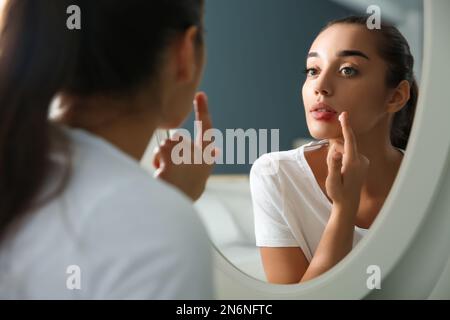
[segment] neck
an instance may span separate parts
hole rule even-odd
[[[147,102],[144,109],[136,105],[136,101],[121,101],[104,98],[93,98],[86,100],[75,100],[71,99],[70,103],[66,101],[62,100],[61,106],[62,112],[55,120],[70,127],[83,129],[106,140],[139,162],[145,151],[152,136],[158,125],[157,119],[153,118],[150,112],[141,110],[157,110],[157,106],[149,106]],[[87,113],[83,110],[89,110]]]

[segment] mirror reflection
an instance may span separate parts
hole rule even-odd
[[[354,248],[370,229],[382,207],[394,182],[406,150],[419,90],[417,82],[420,78],[423,10],[421,1],[359,1],[353,0],[311,1],[284,0],[282,4],[268,0],[206,2],[205,28],[207,32],[208,60],[201,89],[208,93],[214,127],[224,134],[221,143],[222,161],[217,164],[202,197],[195,203],[214,245],[237,268],[254,278],[272,283],[295,284],[315,278],[333,267]],[[245,161],[239,161],[239,147],[231,142],[240,139],[224,133],[232,129],[235,133],[241,128],[245,136]],[[255,144],[258,148],[257,158],[251,154]],[[192,118],[185,125],[191,131]]]

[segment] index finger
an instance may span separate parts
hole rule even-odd
[[[208,108],[208,103],[206,94],[204,92],[200,92],[196,94],[194,101],[195,111],[195,120],[200,122],[200,127],[197,127],[198,134],[195,141],[202,141],[203,133],[205,131],[212,128],[212,123]]]
[[[341,121],[341,125],[344,138],[344,154],[348,156],[349,157],[347,158],[354,159],[358,153],[357,149],[356,140],[354,133],[349,123],[348,118],[348,112],[343,112],[339,117]]]

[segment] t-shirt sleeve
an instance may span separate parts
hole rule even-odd
[[[278,173],[278,163],[267,155],[262,155],[253,165],[250,174],[250,184],[254,216],[256,245],[262,247],[294,247],[299,246],[286,221],[283,214],[283,203],[279,178]]]
[[[112,190],[102,197],[91,210],[83,235],[86,245],[84,265],[80,267],[84,273],[83,284],[92,299],[213,299],[211,249],[206,231],[195,211],[191,202],[179,192],[164,182],[148,183],[139,180],[130,182]]]

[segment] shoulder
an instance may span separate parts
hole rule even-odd
[[[263,155],[254,162],[250,172],[250,180],[254,182],[263,180],[272,183],[282,183],[285,181],[290,181],[294,178],[296,180],[306,177],[309,173],[309,166],[305,156],[305,147],[308,145],[303,145],[295,149],[284,151],[268,153]]]
[[[82,261],[86,263],[85,274],[90,285],[86,289],[92,297],[120,299],[206,299],[212,295],[212,253],[207,233],[191,202],[178,191],[165,183],[148,177],[149,180],[137,179],[118,185],[100,197],[86,214],[86,218],[81,222],[77,238],[83,243],[82,250],[77,252]]]
[[[104,184],[110,181],[117,181],[122,178],[127,180],[131,177],[139,177],[146,171],[140,167],[139,162],[132,158],[127,154],[123,152],[111,143],[100,137],[80,129],[65,129],[65,132],[69,139],[71,154],[71,164],[79,177],[90,176],[92,184],[100,181]]]
[[[87,241],[92,240],[94,245],[99,244],[97,235],[101,235],[110,241],[120,240],[125,247],[134,241],[139,245],[149,244],[149,241],[137,242],[150,235],[155,239],[165,239],[169,241],[179,241],[181,246],[185,243],[195,243],[196,240],[205,236],[205,231],[194,209],[192,201],[179,190],[165,182],[154,178],[141,167],[139,163],[102,139],[80,130],[70,130],[69,135],[72,149],[71,168],[71,175],[67,186],[64,192],[64,197],[69,203],[69,218],[76,226],[78,231],[86,237]]]
[[[249,175],[255,175],[259,174],[268,175],[275,175],[279,173],[281,169],[285,169],[291,165],[297,163],[299,160],[299,156],[300,148],[285,151],[273,152],[264,154],[257,159],[253,164]]]
[[[149,243],[144,239],[175,241],[181,247],[188,243],[194,244],[197,240],[200,241],[206,237],[206,233],[191,201],[178,190],[164,182],[148,176],[138,179],[132,179],[115,185],[98,196],[92,203],[84,218],[80,223],[80,229],[84,231],[85,236],[91,236],[95,239],[100,233],[115,240],[119,238],[136,241],[137,245]],[[139,244],[140,240],[145,241]]]
[[[197,299],[209,298],[212,294],[211,284],[212,270],[211,249],[206,231],[190,201],[168,185],[157,180],[153,181],[134,180],[119,186],[101,198],[88,214],[88,218],[82,226],[80,236],[90,249],[84,251],[83,258],[92,266],[88,276],[92,283],[97,285],[101,284],[102,290],[97,292],[97,288],[89,288],[94,297],[128,298]],[[117,283],[106,275],[97,277],[98,272],[106,272],[110,274],[121,275],[122,279],[117,278]],[[105,269],[104,264],[111,264]]]
[[[70,153],[64,164],[69,166],[69,178],[64,190],[64,196],[73,209],[83,214],[107,198],[110,203],[121,202],[133,198],[141,203],[145,202],[154,204],[158,204],[165,199],[161,194],[171,195],[176,201],[166,203],[169,207],[189,202],[185,196],[170,186],[161,181],[155,179],[140,166],[139,162],[129,156],[105,140],[83,130],[63,128],[70,145]]]

